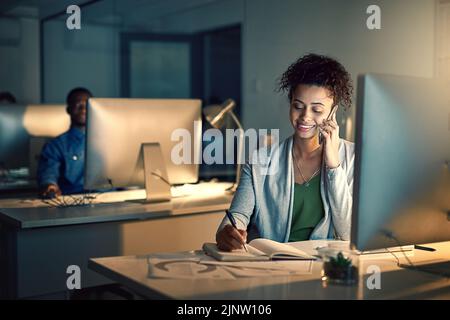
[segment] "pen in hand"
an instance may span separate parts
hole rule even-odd
[[[239,230],[238,230],[236,222],[233,216],[229,211],[230,210],[226,210],[226,214],[232,225],[239,233]],[[247,253],[248,251],[247,247],[245,243],[246,242],[242,243],[244,248]]]

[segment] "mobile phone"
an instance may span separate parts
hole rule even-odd
[[[333,116],[333,113],[337,111],[337,107],[339,106],[336,105],[334,106],[333,106],[329,114],[326,119],[327,120],[329,120],[331,116],[332,114]],[[322,144],[323,142],[323,135],[320,131],[319,133],[319,144]]]

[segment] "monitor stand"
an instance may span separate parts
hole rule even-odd
[[[146,195],[146,199],[138,201],[144,203],[166,202],[171,200],[172,197],[171,192],[171,186],[168,178],[167,171],[160,144],[158,143],[143,143],[141,147],[141,153],[143,157]]]

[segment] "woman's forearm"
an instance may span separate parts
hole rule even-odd
[[[352,213],[353,193],[353,177],[349,178],[347,174],[343,168],[340,166],[334,169],[327,169],[327,188],[330,210],[334,227],[338,236],[343,240],[349,240],[350,238],[351,217]]]
[[[229,210],[236,220],[239,229],[246,229],[254,210],[255,204],[255,193],[253,184],[252,180],[251,167],[249,164],[246,164],[242,167],[240,180],[239,185],[236,191],[231,204]],[[226,225],[230,223],[227,217],[225,216],[220,225],[217,231],[218,233]]]

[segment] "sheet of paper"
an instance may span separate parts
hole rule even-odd
[[[254,262],[226,262],[218,261],[206,255],[201,251],[190,251],[188,252],[152,254],[148,256],[148,276],[152,278],[181,279],[225,279],[229,280],[238,277],[256,277],[279,276],[310,274],[312,271],[312,261],[276,261]]]
[[[153,278],[180,279],[235,279],[235,277],[228,271],[222,267],[211,265],[204,265],[199,263],[200,259],[208,257],[203,252],[199,251],[188,251],[190,252],[153,254],[147,257],[148,265],[148,277]]]
[[[236,278],[224,268],[211,265],[205,265],[201,264],[196,261],[177,260],[167,259],[150,258],[148,268],[148,276],[152,278],[184,279],[226,279],[231,280]]]
[[[199,262],[201,259],[210,258],[200,250],[194,250],[190,251],[177,252],[169,253],[154,253],[147,255],[148,260],[155,258],[165,260],[175,260],[192,261]]]
[[[312,266],[312,261],[309,260],[305,261],[291,260],[293,261],[266,261],[258,262],[260,261],[250,262],[239,261],[237,262],[228,262],[213,260],[201,259],[200,262],[202,264],[211,265],[228,266],[235,267],[256,269],[271,270],[286,270],[299,272],[304,273],[310,273]]]
[[[279,269],[269,269],[255,268],[251,267],[249,268],[245,267],[225,266],[220,266],[229,272],[236,277],[269,277],[280,276],[301,275],[306,273],[299,270]],[[309,273],[311,272],[306,272]]]

